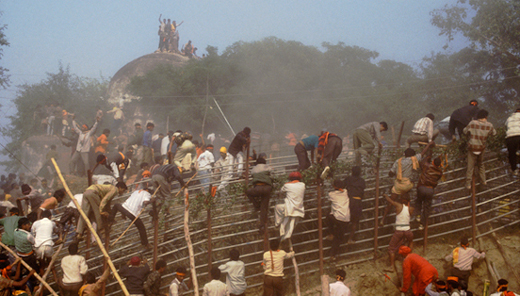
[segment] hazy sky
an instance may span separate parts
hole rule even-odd
[[[59,62],[70,67],[72,73],[88,77],[113,76],[117,70],[132,60],[156,50],[158,45],[158,16],[162,13],[163,17],[185,22],[179,28],[181,45],[189,39],[200,49],[199,54],[203,54],[207,45],[217,46],[220,52],[236,41],[251,41],[273,36],[286,40],[294,40],[320,48],[322,42],[336,43],[340,41],[348,45],[355,45],[379,52],[382,59],[391,59],[415,65],[432,52],[442,51],[446,41],[430,23],[430,11],[457,1],[415,0],[386,0],[352,1],[348,0],[324,1],[295,0],[289,1],[208,0],[168,1],[121,0],[57,1],[4,0],[0,2],[1,22],[9,27],[4,31],[11,45],[5,49],[0,64],[10,70],[12,86],[6,90],[0,90],[0,102],[4,115],[14,111],[10,101],[16,94],[16,85],[37,82],[45,78],[45,72],[57,72]],[[462,48],[462,44],[449,49],[450,52]],[[1,118],[0,127],[5,126],[6,120]]]

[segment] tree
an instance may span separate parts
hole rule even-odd
[[[471,86],[476,95],[472,98],[482,98],[485,107],[496,112],[501,116],[511,111],[516,103],[520,89],[520,82],[518,78],[520,59],[520,32],[518,28],[520,24],[520,5],[518,1],[506,0],[460,0],[454,5],[446,5],[444,8],[432,11],[432,24],[441,29],[441,35],[447,36],[449,42],[453,41],[459,33],[469,40],[471,46],[454,55],[454,59],[462,60],[462,53],[476,58],[465,62],[469,68],[458,76],[463,75],[478,75],[472,79],[473,83],[480,80],[480,84]],[[479,69],[474,72],[470,69]]]
[[[9,42],[7,41],[6,36],[4,30],[8,27],[5,24],[0,26],[0,60],[3,55],[3,47],[8,46],[9,46]],[[7,75],[8,69],[5,68],[0,66],[0,87],[5,88],[10,85],[9,84],[9,75]],[[0,17],[2,15],[1,11],[0,13]]]

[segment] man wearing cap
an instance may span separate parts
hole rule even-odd
[[[453,141],[456,141],[455,131],[456,129],[460,139],[463,133],[463,129],[469,124],[471,120],[473,120],[479,110],[478,105],[478,101],[474,100],[471,100],[468,105],[460,108],[456,110],[451,114],[449,122],[449,131]]]
[[[119,275],[125,279],[125,285],[130,295],[144,295],[144,284],[150,271],[146,258],[142,262],[140,257],[134,256],[125,264],[121,267],[119,271]]]
[[[85,123],[80,127],[74,119],[72,123],[74,131],[79,135],[75,151],[70,161],[70,172],[73,173],[74,166],[78,168],[77,163],[82,162],[84,166],[84,171],[82,172],[76,171],[81,176],[85,175],[86,171],[90,168],[89,161],[89,154],[92,144],[92,136],[95,132],[97,128],[100,118],[96,118],[94,125],[90,129]]]
[[[439,129],[434,129],[433,121],[435,117],[432,113],[428,113],[426,116],[418,120],[414,125],[412,130],[412,134],[406,141],[406,148],[408,148],[414,143],[423,142],[428,143],[435,140],[439,133]]]
[[[203,151],[197,159],[197,172],[201,178],[200,182],[206,192],[209,186],[210,181],[211,171],[215,163],[213,152],[213,148],[214,148],[212,144],[208,144],[206,145],[202,145],[201,147]]]
[[[497,285],[497,292],[494,293],[489,296],[520,296],[519,294],[509,291],[508,290],[508,281],[504,279],[499,279]]]
[[[229,183],[233,176],[233,157],[228,153],[226,148],[223,145],[220,149],[220,154],[221,158],[215,163],[215,174],[221,182],[217,189],[218,190],[223,190]]]
[[[132,156],[132,152],[130,151],[127,152],[125,156],[122,151],[114,151],[106,156],[103,154],[98,155],[96,160],[99,165],[105,166],[108,170],[112,171],[113,176],[119,181],[123,181],[124,175],[129,164],[129,160]]]
[[[520,147],[520,106],[505,122],[507,128],[505,141],[508,152],[508,157],[512,172],[514,176],[518,176],[518,170],[517,165],[518,161],[518,157],[516,153]]]
[[[467,237],[462,237],[460,243],[460,247],[455,248],[450,254],[445,257],[446,262],[453,261],[453,267],[450,274],[455,276],[469,284],[469,278],[471,273],[472,265],[474,258],[479,259],[485,258],[485,252],[480,253],[474,249],[469,247],[469,242]]]
[[[314,163],[314,157],[317,152],[318,147],[319,143],[319,137],[315,135],[311,135],[303,139],[296,144],[294,150],[298,160],[298,170],[303,171],[311,166],[311,162]],[[311,161],[308,156],[307,151],[311,151]]]
[[[243,167],[244,157],[243,151],[246,146],[250,144],[251,140],[250,135],[252,130],[248,127],[245,127],[243,130],[236,134],[229,147],[228,150],[231,157],[231,163],[238,164],[237,171],[237,176],[241,175]]]
[[[305,183],[301,182],[302,176],[298,171],[289,174],[289,182],[282,187],[280,191],[280,198],[284,193],[286,196],[283,204],[279,204],[275,206],[275,226],[276,228],[280,227],[280,240],[289,239],[292,235],[295,226],[298,220],[304,217],[304,206],[303,202],[305,190]]]
[[[407,293],[410,286],[412,278],[411,279],[412,273],[415,278],[413,285],[413,296],[425,295],[425,289],[434,279],[438,278],[438,273],[435,267],[429,263],[426,259],[416,254],[411,253],[411,249],[406,246],[401,246],[399,249],[399,253],[404,257],[403,266],[403,284],[400,292]]]

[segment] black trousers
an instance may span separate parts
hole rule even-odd
[[[511,167],[511,170],[514,171],[517,169],[518,157],[516,153],[520,147],[520,136],[514,136],[505,139],[506,145],[507,146],[509,162]]]
[[[270,197],[272,189],[272,186],[268,185],[255,185],[255,186],[246,190],[246,194],[251,202],[252,202],[255,208],[260,210],[260,225],[265,225],[266,221],[267,222],[269,206]]]
[[[301,171],[306,169],[310,167],[311,163],[309,159],[308,154],[305,148],[301,143],[297,143],[295,146],[294,151],[297,157],[299,165],[298,166],[298,170]]]
[[[135,218],[135,216],[127,210],[120,204],[115,204],[112,209],[110,214],[109,221],[113,221],[118,211],[123,215],[130,219],[132,222]],[[140,218],[138,218],[134,223],[134,224],[137,228],[139,232],[141,243],[144,246],[148,245],[148,240],[146,230],[144,225]]]
[[[343,148],[342,144],[342,140],[338,137],[330,137],[327,144],[324,149],[323,153],[323,157],[321,163],[322,166],[325,167],[329,166],[330,164],[336,160],[341,153]]]
[[[418,188],[417,186],[417,193],[416,208],[419,212],[421,215],[421,221],[424,226],[429,216],[431,210],[432,200],[434,193],[434,189],[432,188],[427,187],[423,186],[419,186]]]
[[[344,242],[345,233],[346,233],[348,225],[349,222],[345,222],[337,220],[332,214],[329,214],[326,219],[330,232],[334,237],[332,243],[330,253],[331,256],[336,256],[340,251],[341,244]]]

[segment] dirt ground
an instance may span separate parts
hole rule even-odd
[[[347,274],[345,283],[350,288],[352,296],[371,295],[394,295],[399,296],[400,292],[396,286],[402,279],[402,258],[398,258],[397,262],[398,274],[385,272],[383,270],[388,264],[388,255],[382,253],[379,259],[351,265],[343,265],[341,261],[334,264],[326,263],[325,268],[331,282],[336,280],[333,278],[335,269],[341,268],[345,270]],[[512,227],[497,233],[498,240],[503,246],[505,253],[505,259],[491,235],[481,238],[482,245],[470,243],[470,247],[486,252],[486,258],[490,265],[495,267],[499,277],[509,280],[509,290],[520,293],[520,237],[518,233],[519,227]],[[447,262],[443,259],[457,246],[458,238],[452,238],[448,235],[437,242],[430,243],[424,255],[422,244],[416,244],[413,251],[427,259],[433,265],[437,268],[440,278],[445,279],[449,274],[452,262]],[[482,295],[485,280],[490,280],[491,284],[490,291],[494,292],[496,288],[496,283],[487,268],[486,259],[474,260],[472,273],[469,280],[469,290],[476,295]],[[302,295],[313,296],[321,295],[321,287],[318,274],[305,277],[302,281]],[[389,280],[385,278],[384,273],[391,277],[394,284]],[[408,295],[412,295],[410,288]],[[294,285],[292,280],[290,284]],[[510,266],[506,263],[506,259]]]

